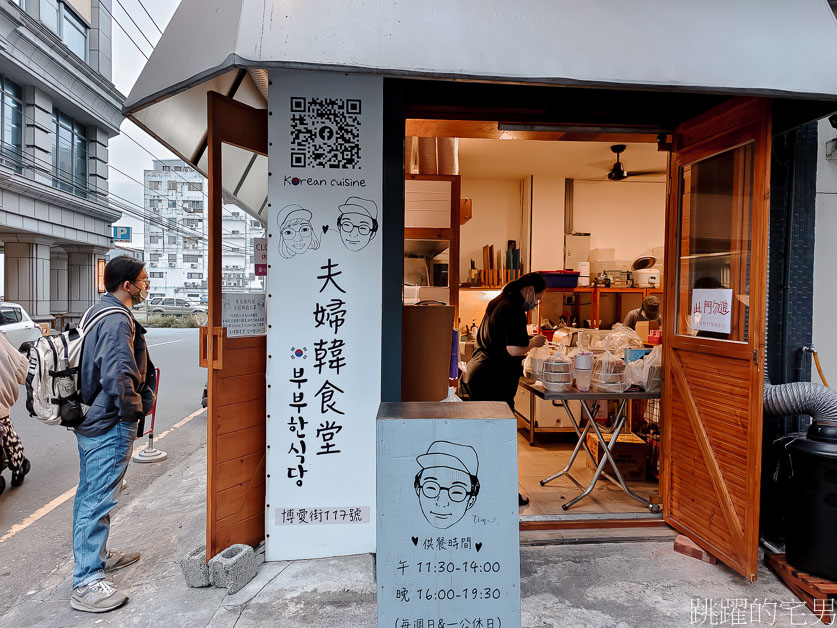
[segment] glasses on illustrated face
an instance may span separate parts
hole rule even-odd
[[[282,228],[281,233],[284,238],[293,238],[300,234],[306,236],[310,234],[312,230],[311,225],[300,225],[299,227],[287,226]]]
[[[463,501],[472,493],[461,486],[445,487],[432,480],[428,480],[420,486],[424,496],[430,499],[436,499],[443,490],[448,492],[450,500],[458,503]]]
[[[366,224],[355,225],[351,221],[347,220],[343,220],[338,223],[339,229],[343,232],[347,234],[351,233],[355,228],[358,232],[358,234],[365,236],[370,234],[373,228]]]

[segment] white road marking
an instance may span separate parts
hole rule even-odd
[[[78,486],[78,484],[52,500],[28,516],[21,522],[12,526],[0,539],[0,545],[18,533],[24,530],[73,497]],[[176,423],[170,428],[159,435],[154,437],[158,442],[168,434],[186,424],[193,419],[207,411],[203,408],[185,417]],[[147,447],[147,443],[134,449],[133,453],[143,450]]]
[[[176,340],[158,343],[147,345],[148,348],[154,347],[183,342],[183,339],[179,339],[181,340]]]

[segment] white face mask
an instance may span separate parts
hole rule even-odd
[[[526,296],[524,296],[524,300],[523,307],[524,311],[530,311],[534,309],[537,305],[537,301],[535,298],[535,292],[534,287],[530,286],[527,291]]]

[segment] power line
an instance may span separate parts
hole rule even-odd
[[[120,134],[126,137],[146,152],[154,159],[158,161],[164,161],[155,155],[138,141],[127,133],[120,131]],[[28,57],[32,63],[42,70],[51,77],[58,83],[68,89],[69,87],[47,69],[35,61],[32,57]],[[26,103],[19,99],[6,93],[5,96],[19,103],[21,107],[25,107]],[[11,42],[9,42],[15,48],[22,53],[27,54],[23,50]],[[177,173],[175,174],[185,182],[189,183],[188,179]],[[21,111],[21,115],[33,121],[35,120]],[[123,173],[109,162],[109,166],[118,172]],[[202,194],[208,201],[208,195],[201,189]],[[223,205],[221,210],[229,212]],[[86,156],[88,151],[81,149]],[[222,231],[231,232],[221,227]],[[63,140],[58,136],[58,142]],[[137,179],[131,179],[138,183]],[[130,178],[132,178],[128,175],[124,175]],[[166,195],[167,200],[169,195]]]
[[[148,187],[135,178],[109,163],[108,167],[112,169],[156,195],[169,201],[178,199],[171,199],[168,194],[163,194]],[[19,112],[22,118],[35,122],[35,119],[24,112],[23,108],[27,104],[19,99],[7,93],[2,96],[20,104]],[[68,146],[72,149],[77,150],[84,154],[85,158],[89,157],[89,151],[75,146],[72,141],[62,138],[59,134],[55,134],[56,141],[60,143],[63,142],[65,146]],[[55,164],[50,164],[44,160],[39,159],[32,156],[33,160],[41,161],[46,164],[51,165],[53,169],[68,174],[71,178],[75,176],[72,172],[61,169]],[[143,147],[138,143],[142,148],[158,161],[165,161],[159,159],[152,153]],[[192,183],[181,175],[177,175],[187,183]],[[231,234],[232,232],[222,226],[222,231]],[[223,205],[221,210],[229,212]],[[88,191],[92,191],[86,186],[83,187]],[[201,190],[204,197],[208,198],[206,194]],[[13,144],[7,144],[18,150]],[[1,144],[6,142],[0,142]]]
[[[31,57],[31,56],[27,56],[32,63],[54,79],[59,84],[69,90],[69,87],[47,69],[37,62]],[[22,109],[27,105],[23,101],[5,92],[3,97],[7,97],[21,105],[21,109],[20,112],[22,117],[34,122],[35,122],[34,118],[26,114]],[[145,185],[109,163],[108,167],[113,169],[133,181],[141,185],[145,188]],[[148,221],[158,225],[163,226],[162,223],[155,223],[153,219],[146,214],[144,208],[140,208],[142,214],[137,214],[134,212],[129,212],[139,216]],[[34,160],[41,161],[49,166],[54,170],[67,173],[67,171],[61,169],[55,164],[51,164],[43,160],[30,156]],[[125,135],[144,150],[155,159],[159,161],[163,161],[158,158],[152,153],[133,138]],[[121,200],[132,205],[139,206],[134,204],[133,202],[118,196],[111,192],[108,192],[108,195]],[[59,134],[56,134],[56,141],[60,142],[63,141],[72,147],[72,142],[62,139]],[[207,237],[202,234],[204,233],[193,231],[193,233],[202,239],[208,241]],[[27,53],[24,51],[14,43],[10,41],[9,43],[16,49],[25,55]],[[171,200],[168,195],[163,195],[155,191],[148,188],[150,192],[154,192],[159,196],[168,200]],[[89,152],[83,148],[79,149],[76,146],[76,149],[81,151],[85,156],[89,156]],[[231,235],[231,231],[227,229],[225,230],[222,225],[221,229]],[[90,191],[87,186],[74,186],[75,187],[82,187],[87,190]],[[187,235],[189,237],[195,237],[195,236],[179,232],[183,235]],[[185,181],[188,182],[182,175],[177,175]],[[228,211],[222,204],[222,211]],[[228,245],[227,246],[228,250],[234,248]],[[68,173],[72,178],[74,173]],[[202,192],[204,196],[208,198],[207,194]],[[247,247],[245,246],[245,255],[247,252]],[[18,151],[17,147],[12,146]]]
[[[119,5],[136,28],[151,47],[153,52],[155,46],[145,34],[143,30],[139,26],[130,14],[125,8],[121,1],[122,0],[116,0],[117,4]]]
[[[137,0],[139,4],[143,10],[149,18],[154,26],[156,27],[161,36],[163,32],[160,28],[157,23],[146,8],[142,1],[143,0]]]
[[[119,27],[144,57],[148,60],[148,56],[136,42],[118,20],[117,21],[110,10],[108,10],[104,3],[100,3],[100,5],[111,17],[111,18]]]

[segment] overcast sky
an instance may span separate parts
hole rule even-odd
[[[152,49],[147,40],[156,45],[161,35],[143,9],[143,5],[156,23],[164,31],[181,0],[141,0],[122,0],[113,4],[113,81],[119,91],[127,97],[146,61],[140,49],[149,57]],[[121,126],[122,135],[111,139],[109,161],[111,166],[109,176],[110,191],[115,195],[131,201],[134,205],[143,206],[143,186],[113,169],[115,168],[141,182],[144,170],[151,169],[154,157],[161,159],[174,158],[173,154],[132,123],[125,119]],[[133,239],[129,246],[142,248],[144,227],[141,220],[124,213],[122,219],[115,224],[130,225],[133,229]],[[146,152],[126,136],[139,143],[150,152]],[[130,18],[134,20],[141,30],[141,34]]]

